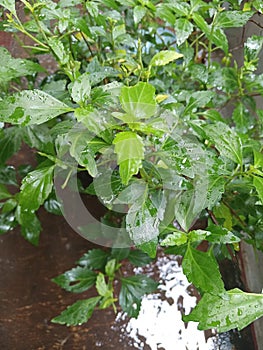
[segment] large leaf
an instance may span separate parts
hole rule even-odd
[[[124,132],[118,133],[113,141],[115,148],[114,150],[117,155],[117,162],[119,166],[120,175],[122,180],[123,184],[127,184],[133,175],[137,174],[139,170],[142,166],[142,161],[144,158],[144,145],[143,141],[140,136],[133,132],[128,131]]]
[[[158,285],[156,282],[147,276],[143,275],[130,276],[132,277],[121,278],[121,284],[122,282],[121,290],[119,296],[119,302],[123,310],[131,317],[137,317],[139,313],[141,304],[142,298],[145,294],[155,291]]]
[[[216,20],[216,26],[220,27],[221,28],[231,28],[240,27],[244,26],[253,14],[253,11],[229,11],[225,10],[227,11],[219,12],[217,17]]]
[[[65,310],[58,316],[52,319],[53,324],[54,323],[65,324],[68,326],[80,325],[88,321],[92,315],[95,308],[99,301],[100,301],[101,297],[93,297],[93,298],[82,300],[80,300],[70,306]]]
[[[88,253],[84,254],[79,260],[78,263],[82,266],[88,267],[95,270],[103,270],[107,262],[108,256],[109,258],[109,253],[100,249],[90,249]]]
[[[25,90],[20,92],[6,98],[0,101],[0,121],[7,122],[13,124],[28,125],[37,124],[41,124],[55,117],[68,112],[74,110],[62,102],[56,99],[50,95],[42,91],[38,90]]]
[[[212,328],[216,328],[218,332],[226,332],[235,328],[242,329],[257,319],[263,316],[263,294],[246,293],[237,288],[227,291],[225,294],[221,296],[205,293],[201,300],[192,312],[188,315],[183,317],[185,322],[194,321],[199,322],[198,329],[203,330]]]
[[[207,135],[215,145],[215,146],[222,156],[226,157],[226,158],[230,159],[238,164],[242,164],[242,146],[240,138],[235,132],[235,131],[225,124],[221,122],[216,123],[218,124],[213,124],[205,126],[204,129]]]
[[[123,87],[121,90],[120,101],[123,108],[127,115],[127,120],[130,122],[134,122],[143,119],[150,118],[155,114],[157,105],[155,99],[155,89],[151,84],[140,82],[134,86],[130,87]]]
[[[183,270],[189,281],[190,281],[199,289],[203,292],[207,292],[213,294],[219,294],[224,292],[224,285],[220,274],[218,265],[214,258],[208,253],[197,250],[193,248],[188,243],[188,247],[182,263]]]
[[[0,86],[2,82],[3,83],[11,81],[13,79],[24,76],[36,74],[38,72],[42,72],[45,70],[41,66],[36,63],[29,60],[18,58],[13,58],[9,52],[4,47],[0,47],[0,59],[1,63],[0,70]]]
[[[22,181],[21,191],[19,197],[19,203],[23,210],[34,211],[38,209],[44,202],[47,198],[51,192],[53,187],[53,176],[54,166],[50,166],[35,170],[29,173]]]
[[[95,283],[97,274],[94,272],[85,267],[81,267],[79,266],[77,267],[72,269],[52,279],[53,283],[54,282],[64,289],[70,292],[79,293],[84,291],[92,287]]]
[[[3,165],[12,155],[18,151],[21,145],[22,139],[22,135],[21,130],[16,127],[9,127],[11,128],[4,129],[3,134],[0,134],[0,164]]]
[[[257,191],[259,197],[262,203],[263,203],[263,178],[258,176],[253,176],[253,184],[255,187]]]

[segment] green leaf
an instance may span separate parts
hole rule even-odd
[[[4,47],[0,47],[0,59],[1,63],[0,70],[0,85],[6,82],[8,82],[16,78],[31,75],[33,75],[39,72],[44,72],[44,68],[43,68],[38,64],[29,60],[18,58],[13,58],[9,52]]]
[[[90,96],[91,91],[91,87],[89,77],[89,73],[85,73],[83,74],[71,84],[70,84],[69,88],[71,89],[71,96],[74,102],[75,101],[77,103],[85,103]]]
[[[255,187],[259,197],[263,205],[263,178],[258,176],[253,176],[253,184]]]
[[[3,166],[5,167],[0,167],[0,183],[8,185],[12,185],[17,186],[16,173],[15,168],[12,166]],[[0,144],[1,146],[1,142],[0,140]],[[0,158],[1,160],[1,156]]]
[[[52,281],[67,291],[75,293],[80,293],[85,291],[92,287],[95,284],[97,275],[96,274],[96,273],[90,270],[85,267],[81,267],[79,266],[77,267],[72,269],[52,279]]]
[[[50,129],[46,126],[48,125],[29,125],[31,126],[24,127],[23,130],[23,138],[26,143],[32,148],[36,148],[39,152],[40,151],[50,154],[53,154],[54,152],[53,140],[50,134]]]
[[[216,28],[209,36],[208,34],[208,39],[210,39],[217,47],[222,49],[226,55],[227,53],[228,55],[228,40],[225,33],[224,33],[223,29],[219,28]]]
[[[97,166],[94,158],[95,156],[89,144],[93,138],[89,130],[82,128],[78,128],[73,130],[68,134],[68,138],[71,143],[70,150],[70,155],[75,158],[80,165],[85,167],[91,176],[94,177],[97,175]]]
[[[169,234],[162,240],[161,245],[162,246],[179,246],[184,244],[188,241],[187,234],[184,232],[177,230],[175,230],[175,231],[170,234]]]
[[[50,213],[56,215],[62,215],[62,205],[60,201],[57,198],[54,191],[53,190],[47,199],[46,201],[45,199],[44,206],[45,210]]]
[[[12,212],[8,213],[1,213],[0,216],[0,234],[6,233],[8,231],[14,228],[17,224],[16,217],[15,219],[15,214]]]
[[[203,296],[201,300],[191,313],[183,318],[184,322],[194,321],[199,322],[198,329],[203,330],[212,328],[216,328],[218,332],[226,332],[237,327],[239,331],[257,319],[263,316],[263,294],[246,293],[236,288],[226,292],[224,295],[220,296],[207,293]]]
[[[110,295],[111,293],[111,291],[109,289],[107,283],[106,285],[105,277],[103,273],[99,273],[97,276],[96,283],[96,288],[99,295],[104,297]]]
[[[38,218],[34,212],[28,211],[22,211],[20,206],[18,206],[17,209],[16,213],[16,217],[18,221],[21,226],[21,232],[23,237],[32,244],[36,246],[38,246],[40,233],[42,229],[41,224]]]
[[[3,134],[0,134],[0,164],[2,165],[15,153],[19,150],[21,145],[22,139],[21,131],[16,127],[10,127],[6,129],[4,129]]]
[[[181,54],[175,51],[169,50],[163,50],[154,55],[150,62],[149,66],[162,66],[166,65],[171,62],[178,59],[183,57],[183,54]]]
[[[138,173],[139,170],[142,166],[142,159],[144,159],[144,146],[142,138],[134,132],[126,131],[128,132],[122,132],[118,133],[112,143],[115,145],[114,151],[117,155],[117,162],[119,166],[120,175],[122,180],[123,184],[127,185],[132,176]]]
[[[178,46],[179,46],[185,42],[191,34],[193,30],[193,25],[188,19],[184,18],[180,18],[175,21],[175,25],[174,27],[176,34],[176,38]]]
[[[110,277],[114,277],[115,271],[120,267],[119,263],[118,265],[116,259],[112,259],[108,261],[105,267],[105,271],[106,275]]]
[[[151,263],[152,262],[152,258],[147,254],[140,250],[131,250],[128,256],[128,260],[135,266],[137,266],[141,267]]]
[[[70,58],[69,51],[66,51],[66,50],[62,42],[59,38],[53,37],[49,37],[48,40],[48,44],[52,51],[56,56],[59,62],[63,65],[67,64],[69,62]]]
[[[95,270],[102,270],[104,269],[108,259],[109,255],[109,253],[100,249],[92,249],[87,253],[85,254],[79,259],[78,264],[82,266],[88,267]]]
[[[212,294],[219,294],[224,292],[224,285],[220,274],[218,265],[214,258],[208,253],[203,252],[195,249],[189,244],[185,255],[182,264],[183,270],[188,280],[192,282],[195,286],[203,292],[208,292]]]
[[[206,229],[206,230],[208,233],[206,240],[213,243],[227,244],[236,243],[240,242],[240,238],[235,235],[230,231],[227,229],[223,227],[218,225],[210,224]]]
[[[11,198],[7,200],[3,205],[2,209],[2,213],[9,213],[13,211],[16,207],[17,205],[17,201],[15,199]]]
[[[5,185],[4,185],[0,183],[0,200],[6,199],[12,197],[12,196],[9,192]]]
[[[216,20],[216,26],[220,27],[221,28],[233,28],[240,27],[244,26],[254,13],[253,11],[228,11],[226,10],[222,12],[219,12],[217,17]]]
[[[1,0],[0,2],[0,6],[2,6],[8,10],[12,13],[14,13],[12,14],[16,13],[15,6],[15,0]]]
[[[143,251],[145,253],[152,259],[153,259],[156,257],[157,253],[158,241],[157,237],[154,237],[154,238],[146,242],[141,243],[136,245],[136,247]],[[154,236],[157,232],[154,232]],[[148,237],[147,239],[149,239]],[[158,232],[159,234],[159,231]]]
[[[246,134],[250,127],[251,121],[249,110],[246,108],[242,102],[238,103],[233,112],[232,117],[236,125],[236,130],[241,133],[242,133]]]
[[[242,146],[240,137],[236,133],[236,132],[224,123],[218,122],[217,124],[205,125],[204,129],[207,135],[215,145],[215,146],[222,156],[226,157],[226,158],[230,159],[236,163],[242,165]]]
[[[156,282],[147,276],[143,275],[130,276],[132,277],[121,278],[121,284],[122,282],[121,290],[119,296],[119,302],[124,312],[125,312],[131,317],[137,317],[139,313],[141,304],[142,298],[145,294],[155,291],[158,285]]]
[[[130,87],[122,87],[120,96],[120,100],[122,107],[127,114],[127,122],[135,122],[141,119],[146,119],[152,117],[155,113],[157,108],[157,104],[155,98],[155,89],[151,84],[140,82],[134,86]]]
[[[99,301],[100,301],[101,297],[92,297],[92,298],[84,300],[80,300],[70,306],[65,310],[58,316],[52,319],[53,324],[54,323],[65,324],[68,326],[73,326],[80,325],[88,321],[91,317],[95,308]]]
[[[19,197],[19,203],[23,210],[34,211],[38,209],[44,202],[48,197],[52,190],[53,186],[53,176],[54,166],[50,166],[35,170],[29,173],[22,181],[21,191]]]
[[[133,16],[135,24],[136,24],[140,23],[143,18],[146,14],[147,11],[145,7],[143,6],[137,5],[136,7],[135,5],[133,12]]]
[[[74,110],[68,106],[50,95],[42,91],[38,90],[24,90],[0,101],[0,121],[7,122],[7,123],[23,125],[41,124],[55,117],[68,112]]]

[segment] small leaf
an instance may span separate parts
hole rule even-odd
[[[53,324],[54,323],[65,324],[68,326],[73,326],[80,325],[88,321],[91,317],[95,308],[99,301],[100,301],[101,297],[94,297],[89,299],[84,300],[80,300],[70,306],[65,310],[58,316],[52,319]]]
[[[90,96],[91,88],[89,77],[89,73],[84,73],[76,80],[70,86],[72,99],[77,103],[85,103]]]
[[[220,274],[218,265],[214,258],[208,253],[203,252],[195,249],[189,244],[185,255],[183,259],[182,267],[185,274],[188,280],[190,281],[198,288],[203,292],[208,292],[212,294],[219,294],[224,292],[224,285]]]
[[[105,277],[103,273],[99,273],[97,276],[96,283],[96,288],[99,295],[104,297],[109,295],[111,292],[108,287],[107,283],[106,285]]]
[[[0,200],[6,199],[12,197],[12,196],[9,192],[5,185],[4,185],[0,183]]]
[[[0,167],[0,183],[8,185],[12,185],[17,186],[16,173],[15,168],[12,166],[3,166],[5,167]],[[1,145],[1,140],[0,143]],[[1,159],[1,155],[0,157]]]
[[[114,151],[117,155],[117,162],[120,168],[120,174],[123,184],[127,185],[132,176],[138,173],[139,170],[142,166],[142,159],[144,159],[144,145],[142,140],[140,136],[132,132],[129,131],[125,132],[118,133],[112,143],[115,145]]]
[[[141,304],[142,298],[145,294],[155,291],[158,285],[156,282],[147,276],[143,275],[130,276],[132,277],[121,278],[121,284],[122,282],[121,290],[119,296],[119,302],[124,312],[126,312],[131,317],[137,317],[139,313]]]
[[[135,5],[133,12],[133,16],[135,24],[137,24],[141,22],[141,21],[145,15],[147,11],[145,7],[138,5],[136,7]]]
[[[176,34],[176,38],[178,46],[179,46],[185,42],[191,34],[194,28],[192,23],[186,18],[180,18],[175,21],[175,23],[174,27]]]
[[[0,2],[0,6],[3,6],[4,7],[12,13],[14,13],[12,14],[16,13],[15,6],[15,0],[1,0]]]
[[[233,234],[232,232],[227,229],[223,227],[218,225],[211,224],[206,228],[206,232],[207,230],[209,234],[207,235],[206,240],[210,242],[224,244],[232,244],[240,242],[240,238]]]
[[[72,111],[73,109],[50,95],[42,91],[38,90],[24,90],[20,92],[6,98],[0,101],[0,121],[7,122],[7,123],[23,125],[41,124],[55,117],[68,112]]]
[[[251,122],[251,118],[249,110],[246,108],[242,102],[238,103],[233,112],[232,117],[234,121],[236,126],[236,130],[241,133],[247,133],[248,129],[249,130]]]
[[[79,266],[77,267],[72,269],[52,279],[53,283],[54,282],[62,288],[70,292],[76,293],[80,293],[85,291],[92,287],[95,284],[97,275],[96,274],[96,273],[90,270],[85,267],[81,267]]]
[[[128,256],[128,260],[135,266],[137,266],[141,267],[146,265],[152,262],[153,261],[151,257],[147,254],[140,250],[131,250]]]
[[[23,210],[34,211],[38,209],[44,202],[50,194],[53,187],[53,174],[54,166],[50,166],[35,170],[29,173],[22,181],[21,191],[19,197],[19,203]]]
[[[169,50],[163,50],[154,55],[154,56],[151,60],[149,66],[162,66],[166,65],[171,62],[175,60],[183,57],[183,54],[181,54],[175,51]]]
[[[91,268],[95,270],[102,270],[104,269],[107,262],[108,256],[109,258],[109,253],[100,249],[90,249],[88,253],[84,254],[79,260],[78,263],[79,265]]]
[[[32,244],[36,246],[38,245],[39,241],[40,233],[42,229],[41,224],[38,218],[34,212],[26,211],[21,211],[20,207],[18,207],[16,213],[16,218],[18,219],[19,223],[21,226],[21,232],[23,237]],[[19,216],[18,212],[20,212]]]
[[[178,230],[175,230],[173,233],[169,234],[162,240],[161,245],[162,246],[179,246],[185,244],[187,241],[188,240],[187,235],[186,233]]]
[[[258,176],[253,176],[253,184],[255,187],[259,197],[263,205],[263,178]]]
[[[0,235],[7,232],[8,231],[14,228],[17,224],[16,217],[15,219],[15,214],[12,212],[8,213],[1,213],[0,216]]]
[[[158,241],[157,237],[146,242],[140,243],[142,244],[137,244],[136,247],[143,251],[145,253],[152,259],[154,259],[155,258],[157,254]]]
[[[122,107],[127,114],[127,122],[135,122],[141,119],[146,119],[151,117],[156,113],[157,104],[155,98],[155,89],[151,84],[140,82],[134,86],[130,87],[122,87],[120,96],[120,100]]]
[[[0,165],[4,165],[7,160],[15,153],[20,149],[22,138],[21,130],[16,127],[11,127],[4,129],[4,130],[3,134],[0,134]]]
[[[112,259],[108,261],[105,267],[105,271],[106,275],[110,277],[114,277],[115,272],[120,266],[121,265],[117,264],[116,259]]]
[[[201,300],[191,313],[183,318],[184,322],[194,321],[199,322],[198,329],[203,330],[214,328],[216,328],[218,332],[226,332],[237,327],[239,331],[257,319],[263,316],[263,294],[246,293],[237,288],[228,291],[223,295],[221,296],[205,293]]]

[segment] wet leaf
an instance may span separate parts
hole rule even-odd
[[[178,246],[182,245],[186,243],[188,239],[186,233],[178,230],[175,230],[175,231],[169,234],[162,240],[161,245],[162,246]]]
[[[175,21],[175,24],[174,28],[176,32],[176,38],[178,46],[179,46],[184,43],[191,34],[194,28],[192,23],[186,18],[180,18]]]
[[[15,153],[20,149],[22,138],[21,130],[16,127],[9,127],[11,128],[4,129],[4,130],[3,134],[0,134],[0,165],[4,165],[7,160]]]
[[[118,133],[112,143],[115,145],[114,151],[117,155],[117,162],[119,166],[119,170],[120,174],[123,184],[127,185],[132,176],[138,173],[139,170],[142,166],[142,159],[144,159],[144,144],[140,136],[133,132],[129,131]]]
[[[199,289],[203,292],[208,292],[212,294],[219,294],[224,292],[224,285],[220,274],[218,265],[215,259],[208,253],[197,250],[191,247],[191,245],[189,244],[182,263],[183,270],[189,281],[190,281]]]
[[[17,222],[15,218],[15,214],[12,212],[8,212],[10,213],[1,213],[0,216],[0,235],[7,232],[12,229],[17,225]]]
[[[29,173],[22,181],[21,191],[19,197],[19,203],[22,208],[22,210],[33,211],[37,210],[44,202],[47,198],[51,192],[53,187],[53,176],[54,166],[50,166],[35,170]]]
[[[185,322],[194,321],[199,322],[198,329],[202,330],[216,328],[218,332],[226,332],[237,327],[239,331],[257,319],[263,316],[263,294],[246,293],[237,288],[228,291],[222,296],[205,293],[201,300],[192,312],[188,315],[183,317]]]
[[[23,237],[32,244],[36,246],[38,245],[39,241],[40,233],[42,229],[41,224],[37,216],[34,212],[30,211],[23,211],[20,206],[18,206],[16,212],[16,216],[17,220],[21,226],[21,232]]]
[[[58,316],[52,319],[53,324],[54,323],[65,324],[68,326],[80,325],[88,321],[91,317],[95,308],[99,301],[100,301],[101,297],[93,297],[91,298],[77,301],[77,302],[71,305]]]
[[[17,186],[16,173],[15,168],[12,166],[3,166],[5,167],[0,167],[0,183],[8,185],[12,185]],[[1,140],[0,142],[1,144]]]
[[[121,289],[119,296],[119,302],[123,310],[131,317],[137,317],[139,313],[141,304],[142,298],[145,294],[150,293],[156,290],[158,283],[157,283],[149,277],[144,275],[137,275],[120,279],[122,284]]]
[[[231,28],[240,27],[244,26],[254,13],[253,11],[229,11],[225,10],[225,11],[219,13],[216,19],[216,26],[217,26],[221,28]]]
[[[89,74],[88,72],[83,74],[76,80],[75,80],[69,88],[71,89],[71,95],[73,100],[77,103],[85,103],[90,96],[91,90],[91,86],[89,78]]]
[[[12,13],[15,13],[16,12],[15,7],[15,0],[1,0],[0,2],[0,6],[2,6],[8,10]]]
[[[136,24],[140,23],[143,18],[145,15],[147,11],[145,7],[143,6],[138,5],[134,7],[133,14],[135,24]]]
[[[124,87],[121,89],[120,100],[122,107],[127,114],[126,118],[128,122],[135,122],[141,119],[146,119],[151,117],[156,113],[157,104],[155,98],[155,89],[151,84],[140,82],[134,86],[130,87]]]
[[[100,249],[92,249],[87,253],[85,254],[79,259],[78,264],[82,266],[88,267],[95,270],[102,270],[104,269],[108,259],[109,255],[109,253]]]
[[[0,121],[15,124],[24,125],[41,124],[55,117],[68,112],[72,111],[72,108],[48,94],[43,91],[37,90],[24,90],[20,92],[6,98],[0,101]]]
[[[242,164],[242,146],[240,138],[235,131],[225,124],[220,122],[216,124],[206,125],[204,129],[207,135],[212,141],[219,152],[223,156],[233,161],[238,164]]]
[[[151,60],[149,65],[152,66],[162,66],[166,65],[171,62],[175,60],[183,57],[183,54],[181,54],[175,51],[167,50],[163,50],[154,55],[154,56]]]
[[[146,265],[152,262],[153,261],[151,257],[147,254],[140,250],[131,250],[128,256],[128,260],[135,266],[137,266],[141,267]]]
[[[86,267],[82,267],[78,266],[78,267],[72,269],[52,279],[53,283],[54,282],[62,288],[70,292],[76,293],[80,293],[85,291],[92,287],[95,284],[97,275],[96,273],[90,270]]]

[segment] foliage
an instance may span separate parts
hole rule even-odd
[[[88,320],[97,306],[102,310],[118,302],[125,312],[136,317],[139,313],[142,296],[155,290],[159,284],[144,275],[122,277],[122,265],[127,259],[136,266],[143,266],[155,258],[158,246],[169,247],[169,251],[183,255],[183,270],[187,277],[198,289],[202,297],[198,305],[184,320],[199,322],[200,329],[216,328],[223,332],[236,327],[241,329],[263,315],[262,296],[243,292],[237,289],[226,291],[218,267],[218,257],[237,253],[239,241],[244,240],[263,252],[263,157],[262,148],[263,110],[257,106],[254,96],[263,96],[262,74],[257,74],[258,59],[263,43],[262,37],[253,35],[244,43],[244,63],[239,67],[230,53],[225,29],[244,26],[257,11],[260,15],[263,11],[261,1],[250,1],[241,6],[240,1],[228,1],[228,10],[224,1],[156,1],[118,0],[96,1],[68,0],[23,1],[26,18],[22,23],[14,0],[0,1],[5,31],[20,33],[30,38],[31,44],[24,46],[28,53],[29,58],[13,58],[6,49],[0,47],[0,56],[5,65],[0,70],[0,233],[5,233],[20,224],[22,235],[33,244],[38,244],[41,225],[36,212],[42,206],[51,213],[66,215],[59,192],[66,189],[98,197],[108,210],[98,225],[91,224],[81,229],[99,235],[106,246],[113,245],[112,251],[97,249],[88,251],[78,262],[77,266],[52,280],[68,292],[81,293],[92,287],[98,296],[78,301],[54,318],[53,322],[70,325],[82,324]],[[22,141],[37,152],[37,165],[34,169],[24,166],[18,168],[8,165],[9,159],[20,150]],[[50,76],[38,62],[39,54],[51,54],[57,64],[57,72]],[[78,180],[78,189],[74,184],[77,173],[93,179],[87,188]],[[194,229],[193,225],[198,219],[209,221],[206,229]],[[197,249],[201,241],[208,241],[208,250],[204,252]],[[220,51],[224,56],[221,61],[213,58]],[[119,281],[120,291],[115,290],[114,280]],[[221,112],[228,105],[228,115]],[[63,179],[58,186],[56,179]]]

